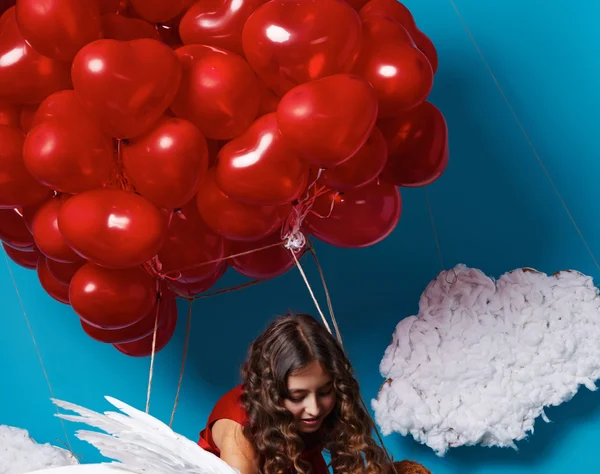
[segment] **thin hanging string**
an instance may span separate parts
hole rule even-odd
[[[158,298],[156,302],[156,310],[153,333],[152,340],[152,347],[146,397],[145,413],[149,414],[150,408],[151,393],[153,380],[157,337],[159,324],[160,308],[160,300],[161,296],[160,289],[160,282],[157,280],[157,292]],[[120,189],[133,192],[134,190],[126,176],[124,171],[122,153],[123,139],[117,139],[117,146],[114,171],[114,182]],[[150,265],[144,267],[150,270]]]
[[[160,308],[160,302],[161,301],[157,300],[156,305],[156,310],[154,326],[152,342],[152,347],[150,364],[148,385],[147,392],[146,403],[146,407],[145,411],[147,414],[149,413],[152,384],[154,371],[154,366],[156,351],[156,345],[158,329],[159,324]],[[172,302],[168,303],[172,305]]]
[[[458,9],[453,0],[449,0],[452,6],[475,48],[502,97],[531,150],[533,154],[563,207],[566,213],[597,269],[600,271],[600,266],[591,248],[588,244],[562,196],[550,175],[534,145],[517,115],[490,66]]]
[[[225,257],[220,258],[206,261],[169,271],[164,274],[167,279],[177,279],[181,278],[181,274],[186,271],[199,268],[211,264],[218,263],[238,257],[243,256],[264,250],[284,245],[286,243],[283,241],[267,245],[262,247],[250,250],[229,255]]]
[[[193,306],[194,300],[192,299],[188,301],[188,307],[185,338],[180,371],[175,400],[169,424],[168,426],[172,428],[176,411],[177,409],[179,398],[183,380],[186,360],[189,344],[189,340],[191,331],[192,313]]]
[[[337,322],[334,312],[332,303],[330,295],[322,267],[315,251],[311,244],[309,250],[317,267],[323,286],[325,294],[329,312],[336,332],[336,336],[341,345],[343,343],[342,338]]]
[[[113,184],[117,185],[120,189],[131,192],[136,192],[134,187],[129,180],[123,166],[123,159],[122,155],[123,139],[117,139],[117,147],[115,161],[116,161],[113,174]]]
[[[309,292],[311,297],[322,320],[329,333],[332,334],[332,332],[326,318],[323,313],[310,284],[304,271],[294,251],[290,249],[290,252],[299,271]]]
[[[184,374],[190,335],[191,331],[192,309],[193,302],[197,300],[219,295],[231,292],[250,287],[269,280],[254,280],[244,284],[233,286],[212,292],[199,295],[189,298],[181,297],[187,300],[189,305],[188,308],[186,330],[184,346],[180,371],[175,400],[172,411],[169,426],[172,427],[178,404],[179,397],[183,381]],[[150,396],[152,385],[152,380],[150,377],[147,389],[148,396]],[[153,367],[151,366],[150,370],[152,371]]]
[[[194,301],[211,297],[247,288],[271,280],[269,279],[256,279],[249,282],[229,287],[198,295],[190,299]]]
[[[445,269],[443,257],[435,222],[435,220],[429,196],[428,191],[426,186],[424,187],[425,197],[426,201],[435,243],[437,250],[441,270],[443,273]],[[445,273],[445,279],[447,283],[452,285],[457,281],[458,277],[453,267],[450,271]],[[453,278],[449,279],[448,277],[451,272]]]
[[[440,265],[442,272],[445,268],[441,248],[436,228],[435,221],[430,200],[428,192],[427,187],[424,187],[425,198],[426,200],[430,221],[437,250]]]
[[[51,397],[55,399],[54,391],[44,364],[43,359],[25,308],[23,300],[21,296],[7,255],[4,253],[5,262],[14,288],[31,338],[47,384]],[[79,457],[74,454],[64,422],[60,417],[59,421],[62,427],[65,437],[67,449],[73,457],[79,460]],[[60,414],[59,408],[55,405],[56,413]]]

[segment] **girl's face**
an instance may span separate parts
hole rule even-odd
[[[336,403],[336,397],[331,376],[327,373],[319,362],[313,361],[304,368],[292,373],[288,378],[287,386],[288,394],[284,402],[285,408],[291,412],[295,419],[300,432],[309,433],[317,431],[321,426],[324,420],[332,411]]]

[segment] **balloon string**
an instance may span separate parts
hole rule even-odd
[[[256,285],[270,280],[271,279],[255,279],[248,282],[224,288],[211,292],[203,293],[187,299],[195,301],[196,300],[205,299],[210,297],[219,295],[251,287]]]
[[[424,190],[429,215],[435,243],[437,250],[441,271],[445,270],[441,247],[439,240],[437,231],[433,212],[427,188],[425,185]],[[450,271],[445,273],[445,279],[448,284],[452,285],[458,280],[458,276],[455,270],[451,269]],[[451,279],[447,278],[451,273],[452,275]]]
[[[491,68],[482,51],[465,21],[458,8],[453,0],[449,0],[451,5],[458,17],[484,65],[499,92],[509,111],[513,117],[531,151],[556,195],[579,237],[597,270],[600,271],[600,265],[571,212],[557,186],[553,180],[540,155],[534,145],[532,140],[526,130],[510,101]]]
[[[115,170],[116,178],[115,176],[116,183],[120,189],[126,191],[135,192],[135,190],[128,179],[124,170],[122,154],[122,139],[117,139],[117,150],[116,157]]]
[[[193,304],[194,300],[190,300],[188,303],[188,307],[186,327],[186,331],[183,350],[182,359],[178,383],[176,393],[174,404],[169,424],[168,426],[172,428],[176,411],[177,409],[181,389],[184,375],[185,366],[189,344],[189,340],[191,331],[192,313]]]
[[[316,187],[316,179],[307,192],[306,196],[303,200],[293,207],[292,211],[288,215],[281,230],[281,236],[287,249],[299,252],[303,249],[306,243],[306,238],[304,234],[301,230],[303,222],[313,206],[318,197],[328,191],[326,187]],[[309,194],[312,188],[314,191],[313,195]]]
[[[225,261],[238,257],[250,254],[271,248],[281,246],[286,242],[278,242],[273,244],[250,250],[229,255],[225,257],[210,260],[202,262],[166,272],[156,274],[160,277],[171,280],[179,280],[181,277],[183,272],[202,267],[208,265]]]
[[[172,427],[179,399],[184,374],[191,329],[192,307],[194,301],[214,296],[239,290],[267,281],[267,279],[255,280],[242,284],[225,288],[209,293],[202,294],[191,297],[187,297],[178,293],[176,289],[172,289],[180,297],[188,301],[188,308],[185,339],[180,372],[176,395],[169,426]],[[155,320],[151,357],[148,380],[146,406],[146,413],[149,413],[151,395],[153,382],[154,368],[154,364],[156,352],[156,342],[158,330],[159,312],[160,305],[157,303],[157,312]],[[173,304],[171,301],[169,304]]]
[[[317,299],[315,295],[304,271],[299,261],[296,256],[295,251],[294,253],[291,249],[290,252],[294,259],[296,265],[302,277],[311,297],[322,320],[329,333],[332,334],[331,329],[322,311]]]
[[[342,339],[341,335],[334,312],[331,298],[322,267],[316,253],[315,248],[311,246],[308,250],[313,258],[317,267],[322,283],[326,299],[329,312],[336,332],[336,336],[342,345]]]
[[[240,284],[224,288],[210,292],[201,293],[201,294],[190,297],[178,294],[182,299],[189,301],[193,301],[223,294],[254,286],[260,283],[266,282],[271,280],[274,278],[264,278],[260,279],[256,279]],[[307,241],[307,248],[309,251],[312,247],[311,241]],[[280,243],[276,245],[283,245]]]
[[[7,268],[24,318],[34,347],[47,385],[52,398],[56,398],[54,392],[49,376],[44,363],[43,358],[32,328],[31,323],[28,317],[24,302],[17,285],[7,254],[4,252],[4,257]],[[73,451],[65,424],[63,419],[59,417],[59,421],[62,427],[65,437],[66,445],[71,455],[80,462],[80,457],[76,455]],[[59,408],[55,405],[56,413],[60,414]]]
[[[146,407],[145,411],[147,414],[149,413],[152,384],[154,371],[154,366],[156,351],[156,344],[160,311],[160,295],[156,303],[156,310],[155,319],[152,342],[152,348],[150,365],[148,385],[147,390]],[[161,283],[157,282],[157,286]],[[171,302],[168,303],[171,304]]]

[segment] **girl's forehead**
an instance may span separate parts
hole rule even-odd
[[[309,390],[318,389],[325,386],[331,382],[331,377],[330,375],[319,362],[315,361],[304,367],[294,372],[288,378],[288,390]]]

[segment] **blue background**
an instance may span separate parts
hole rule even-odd
[[[599,272],[557,195],[557,189],[593,252],[600,255],[600,220],[596,217],[600,202],[596,181],[600,171],[595,112],[600,101],[595,74],[599,69],[597,20],[600,4],[541,0],[454,0],[460,16],[449,0],[406,1],[421,28],[434,40],[441,61],[431,99],[444,113],[450,129],[450,165],[444,176],[428,189],[445,269],[462,262],[496,277],[512,269],[528,265],[549,273],[570,267],[598,278]],[[383,380],[377,368],[397,321],[416,312],[420,293],[441,269],[424,189],[403,190],[404,210],[400,225],[388,239],[371,249],[345,250],[319,245],[317,249],[330,289],[346,348],[356,368],[365,399],[373,398]],[[248,289],[195,302],[191,340],[181,396],[174,426],[175,430],[195,440],[215,400],[238,381],[239,368],[250,340],[277,314],[289,309],[314,312],[313,304],[296,269],[280,278]],[[101,411],[109,407],[102,395],[111,395],[143,409],[145,404],[149,359],[131,359],[85,336],[72,310],[46,296],[33,273],[10,263],[55,396]],[[551,425],[538,420],[534,436],[518,444],[519,452],[508,449],[470,447],[455,449],[440,459],[411,439],[393,435],[384,440],[396,458],[416,459],[437,474],[466,473],[550,473],[592,468],[600,430],[600,395],[582,388],[571,402],[548,410]],[[66,437],[49,400],[50,394],[7,267],[0,260],[0,286],[2,293],[0,423],[27,428],[38,442],[55,442]],[[170,345],[157,356],[150,413],[168,422],[178,381],[185,330],[186,303],[181,303],[179,328]],[[65,424],[75,451],[88,463],[100,460],[95,450],[73,438],[74,424]],[[324,302],[316,268],[308,258],[305,265],[319,297]],[[496,78],[496,84],[467,31],[465,23]],[[550,182],[532,150],[536,150],[556,188]],[[498,87],[499,84],[521,123],[520,127]],[[236,280],[230,276],[221,283],[228,284]]]

